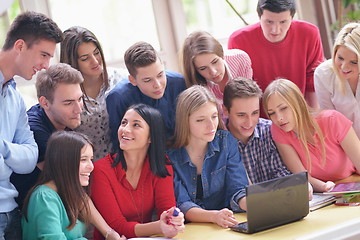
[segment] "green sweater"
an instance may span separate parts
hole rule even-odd
[[[32,193],[28,204],[27,213],[28,220],[27,222],[23,216],[22,221],[23,240],[28,240],[45,239],[43,240],[52,239],[56,240],[65,239],[84,239],[85,231],[85,224],[78,220],[74,228],[70,230],[66,228],[70,223],[64,206],[59,195],[52,189],[44,185],[40,185]]]

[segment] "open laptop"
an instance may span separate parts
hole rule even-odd
[[[247,233],[254,233],[281,225],[299,220],[305,217],[309,212],[308,176],[306,171],[299,173],[247,186],[246,190],[247,206],[247,221],[231,227],[230,228],[235,231]]]

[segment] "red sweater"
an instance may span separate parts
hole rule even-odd
[[[271,43],[263,35],[260,23],[247,26],[234,32],[230,37],[228,41],[228,49],[240,49],[246,52],[250,57],[252,63],[253,73],[253,78],[258,84],[263,91],[271,82],[277,78],[285,78],[292,81],[299,87],[303,94],[306,92],[314,92],[314,83],[313,76],[315,68],[324,60],[323,50],[320,36],[318,28],[308,22],[293,20],[292,23],[284,40],[277,43]]]
[[[139,223],[146,223],[151,221],[153,210],[157,209],[158,219],[163,212],[176,205],[175,201],[173,185],[173,170],[171,165],[167,165],[167,170],[171,175],[164,178],[156,177],[151,171],[148,157],[146,158],[136,190],[133,189],[126,178],[126,174],[120,162],[115,168],[111,167],[115,157],[110,154],[94,163],[94,170],[92,174],[93,177],[91,198],[100,213],[108,224],[121,235],[125,235],[127,238],[136,237],[134,230],[135,225]],[[96,229],[94,235],[94,239],[104,239],[100,233]]]

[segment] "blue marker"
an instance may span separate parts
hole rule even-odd
[[[174,210],[174,211],[172,215],[174,216],[178,216],[180,212],[180,209],[176,207]]]

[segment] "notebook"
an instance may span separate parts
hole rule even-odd
[[[332,204],[336,202],[336,197],[332,195],[325,195],[322,193],[313,193],[313,196],[311,201],[309,202],[309,206],[310,212],[317,210],[324,207]]]
[[[250,185],[246,187],[247,207],[247,221],[231,227],[232,230],[245,233],[254,233],[281,225],[299,220],[305,217],[309,212],[309,205],[308,182],[307,171],[259,183]]]

